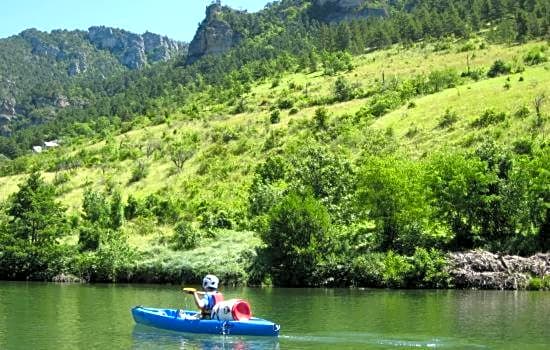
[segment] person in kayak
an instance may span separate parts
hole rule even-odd
[[[202,319],[210,319],[212,311],[215,305],[216,304],[224,300],[222,293],[218,291],[219,279],[215,276],[210,274],[205,276],[203,280],[202,285],[204,292],[197,291],[193,292],[195,302],[197,306],[200,310]]]

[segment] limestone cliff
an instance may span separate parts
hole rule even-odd
[[[102,26],[89,27],[88,34],[88,38],[93,45],[100,49],[109,51],[117,57],[122,64],[131,69],[137,69],[142,67],[146,64],[161,61],[165,61],[178,54],[183,53],[186,48],[184,44],[175,41],[163,36],[147,32],[142,35],[131,33],[123,30]]]
[[[223,20],[221,15],[223,11],[235,11],[226,7],[222,7],[219,3],[215,3],[207,7],[206,12],[206,17],[200,25],[189,47],[186,63],[190,64],[202,57],[206,55],[213,55],[220,54],[225,52],[235,45],[241,40],[242,36],[233,30],[229,23]]]

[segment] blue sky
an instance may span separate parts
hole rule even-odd
[[[0,14],[0,39],[19,33],[26,28],[36,28],[43,31],[50,31],[54,29],[86,29],[93,25],[104,25],[128,30],[140,34],[146,31],[161,34],[180,41],[191,41],[199,23],[204,18],[205,8],[212,0],[2,0]],[[235,8],[255,12],[263,8],[270,0],[222,0],[222,4]]]

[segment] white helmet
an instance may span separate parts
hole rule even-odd
[[[219,280],[216,276],[212,275],[206,275],[203,280],[202,285],[203,288],[206,289],[210,288],[211,289],[216,289],[218,288]]]

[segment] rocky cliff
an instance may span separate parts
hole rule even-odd
[[[99,49],[107,50],[116,56],[122,64],[131,69],[137,69],[142,67],[146,64],[161,61],[165,61],[178,54],[185,53],[186,45],[156,34],[147,32],[142,35],[131,33],[124,30],[101,26],[89,27],[88,34],[88,40]]]
[[[310,14],[315,18],[323,21],[332,23],[360,18],[375,17],[384,17],[389,16],[386,7],[387,1],[352,0],[313,0],[310,10]]]
[[[84,41],[87,41],[99,50],[107,50],[117,58],[120,63],[131,69],[137,69],[142,67],[146,64],[161,61],[165,61],[176,55],[185,53],[187,45],[156,34],[147,32],[141,35],[118,29],[102,26],[94,26],[89,28],[87,32],[77,31],[53,31],[49,34],[32,28],[21,32],[20,36],[30,44],[32,54],[58,61],[69,61],[67,72],[71,77],[86,71],[88,67],[86,50],[79,50]]]
[[[241,35],[233,30],[230,24],[222,19],[222,15],[223,11],[235,11],[226,7],[222,7],[219,3],[215,3],[207,7],[206,12],[206,17],[200,25],[192,41],[189,46],[186,64],[191,64],[200,58],[206,55],[213,55],[220,54],[225,52],[235,45],[242,39]]]
[[[455,287],[460,288],[493,289],[524,289],[528,286],[529,280],[533,277],[539,277],[550,276],[550,254],[538,254],[528,258],[516,256],[494,254],[486,251],[473,251],[462,253],[453,253],[449,254],[450,271]]]

